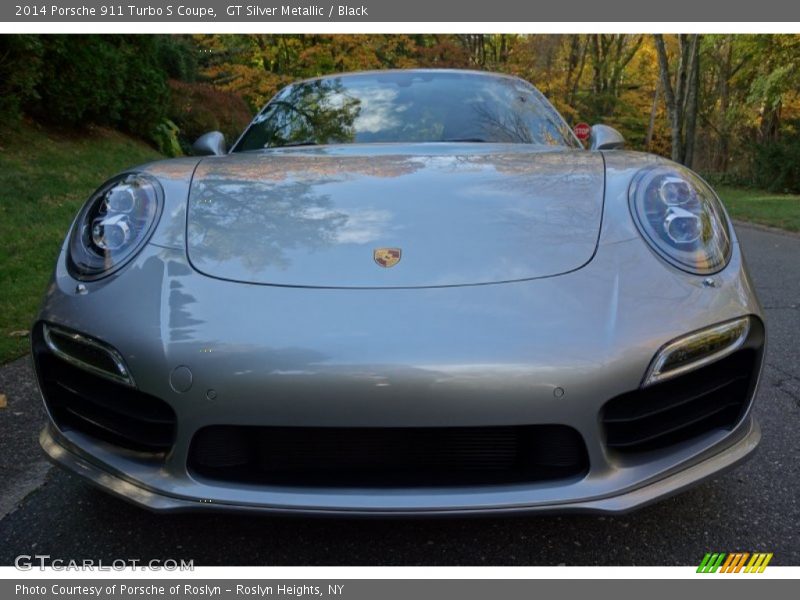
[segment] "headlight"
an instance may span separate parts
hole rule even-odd
[[[705,182],[688,169],[675,165],[646,168],[636,175],[629,190],[630,209],[635,221],[643,236],[659,255],[677,267],[696,274],[711,274],[724,268],[730,257],[731,245],[730,228],[724,211],[716,195]]]
[[[80,212],[70,237],[68,264],[73,275],[81,279],[95,279],[109,274],[118,269],[134,256],[149,238],[161,212],[162,192],[157,180],[143,174],[127,174],[111,180],[95,192]]]

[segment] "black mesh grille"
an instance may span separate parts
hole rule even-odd
[[[763,344],[763,327],[754,321],[750,336],[744,347],[728,357],[684,375],[619,396],[609,401],[602,410],[602,422],[608,447],[623,453],[643,452],[662,448],[692,439],[716,430],[730,430],[738,424],[749,406],[760,367]]]
[[[41,333],[41,325],[34,329],[33,348],[40,382],[47,406],[57,426],[64,431],[72,429],[132,450],[159,453],[169,451],[174,441],[177,418],[170,406],[161,400],[132,388],[106,379],[68,363],[51,353],[44,343]]]
[[[326,428],[223,426],[206,427],[195,434],[190,451],[189,466],[196,473],[211,478],[232,481],[309,486],[380,486],[453,485],[531,481],[572,477],[585,473],[588,468],[588,459],[583,439],[573,428],[557,425],[513,427],[377,428]]]

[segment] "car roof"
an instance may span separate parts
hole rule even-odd
[[[487,76],[513,80],[522,82],[528,85],[532,85],[531,83],[520,77],[513,75],[491,71],[486,71],[474,69],[438,68],[412,68],[408,69],[377,69],[332,73],[296,80],[289,84],[290,85],[333,78],[344,78],[353,76],[372,75],[384,75],[402,73],[439,74],[460,74],[480,76]]]

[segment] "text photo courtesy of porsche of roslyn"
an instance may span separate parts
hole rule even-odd
[[[316,29],[304,34],[261,19],[265,32],[231,33],[206,15],[195,17],[196,30],[171,33],[163,17],[100,15],[72,33],[35,30],[45,20],[22,9],[17,30],[0,34],[0,459],[0,561],[14,581],[0,582],[14,597],[212,597],[431,595],[437,590],[400,582],[333,579],[213,582],[194,569],[245,566],[679,566],[691,578],[763,578],[799,563],[800,348],[800,36],[790,30],[660,33],[652,27],[568,31],[472,32],[371,32],[366,16],[350,15],[364,32]],[[440,594],[487,594],[489,581],[452,581]],[[123,582],[127,574],[166,574],[170,579]],[[148,36],[123,29],[127,22],[154,28]],[[509,595],[532,590],[498,579]],[[578,579],[566,583],[574,594],[589,592]]]

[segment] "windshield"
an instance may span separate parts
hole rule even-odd
[[[522,143],[577,147],[577,143],[568,126],[548,101],[532,86],[518,79],[479,73],[400,71],[331,77],[303,82],[284,88],[256,117],[234,148],[233,152],[302,145],[361,143],[466,142]]]

